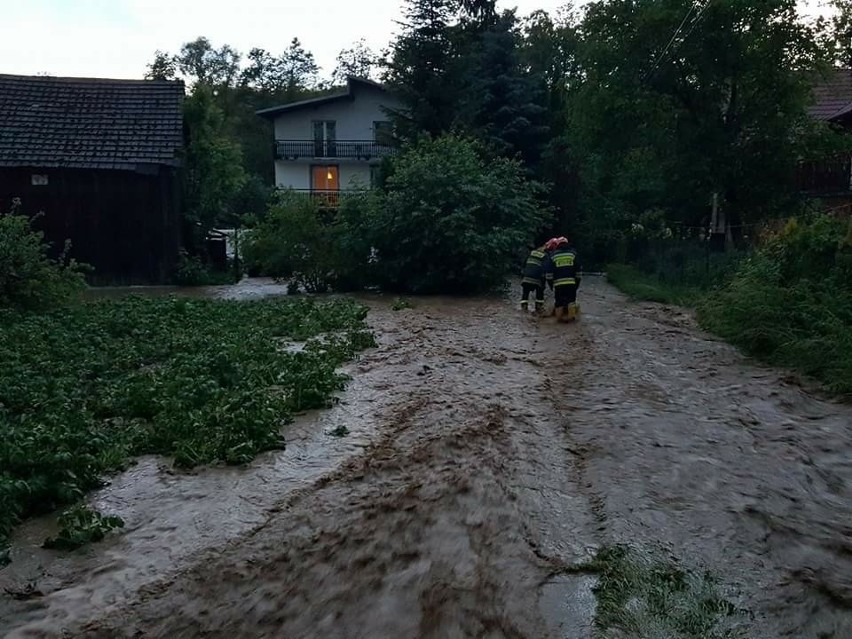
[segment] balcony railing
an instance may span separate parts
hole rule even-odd
[[[293,160],[302,159],[322,159],[329,160],[333,159],[370,160],[396,154],[398,149],[391,145],[368,140],[338,140],[334,141],[294,140],[275,140],[275,159]]]
[[[800,192],[816,195],[824,195],[845,193],[852,190],[852,157],[842,157],[830,158],[822,161],[803,163],[797,169],[797,185]]]
[[[279,192],[290,194],[297,197],[308,197],[314,200],[322,207],[335,208],[339,206],[342,199],[367,192],[367,189],[326,190],[327,189],[304,189],[282,188]]]

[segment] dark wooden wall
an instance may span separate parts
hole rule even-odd
[[[58,253],[67,239],[72,241],[71,256],[94,267],[95,271],[88,279],[94,284],[134,284],[161,283],[167,281],[174,267],[180,244],[180,200],[176,171],[168,167],[150,166],[141,171],[0,167],[0,211],[8,212],[12,198],[19,197],[22,202],[22,212],[28,215],[44,212],[35,223]],[[32,185],[33,174],[47,175],[48,185]]]

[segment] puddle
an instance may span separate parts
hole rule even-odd
[[[591,591],[596,582],[596,578],[588,575],[559,575],[542,586],[539,603],[542,616],[547,622],[549,630],[553,639],[591,639],[593,631],[593,623],[596,606],[595,594]]]

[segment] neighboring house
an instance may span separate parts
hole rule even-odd
[[[0,213],[8,212],[13,198],[21,198],[23,212],[29,215],[40,213],[35,223],[58,252],[68,238],[71,242],[71,256],[94,267],[92,282],[126,284],[165,282],[177,259],[180,244],[179,155],[183,145],[182,102],[185,88],[181,82],[43,77],[0,75]]]
[[[852,160],[847,154],[828,158],[821,161],[802,164],[798,172],[798,184],[800,191],[810,196],[823,199],[829,204],[837,203],[844,204],[852,198]],[[808,112],[815,119],[829,123],[852,134],[852,69],[836,69],[822,82],[813,88],[814,101]]]
[[[397,103],[382,85],[368,80],[349,77],[346,89],[338,93],[258,111],[258,115],[273,121],[274,132],[275,183],[278,188],[313,194],[331,205],[337,204],[339,193],[371,187],[382,158],[395,152],[387,111],[399,107]]]

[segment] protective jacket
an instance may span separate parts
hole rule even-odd
[[[563,245],[554,250],[549,257],[548,266],[546,270],[546,277],[548,281],[554,288],[562,286],[573,285],[579,284],[579,263],[576,251],[568,245]]]
[[[532,251],[527,259],[523,273],[523,283],[538,286],[544,286],[545,280],[545,275],[549,266],[549,257],[545,251],[537,248]]]

